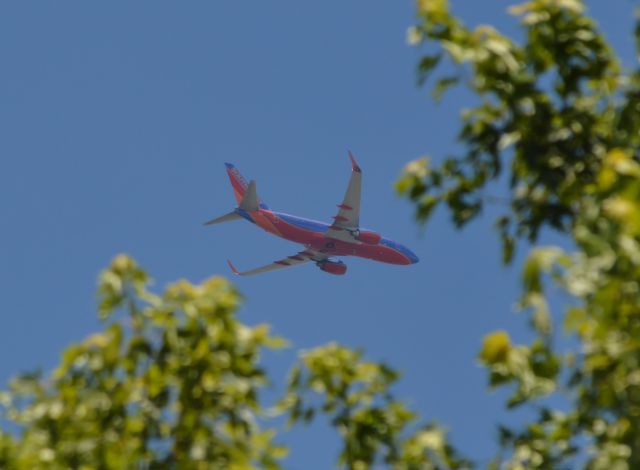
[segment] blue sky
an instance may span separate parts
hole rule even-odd
[[[63,348],[101,327],[95,315],[95,284],[98,273],[117,252],[131,253],[153,276],[159,289],[179,277],[198,282],[212,275],[229,275],[225,260],[230,257],[240,269],[252,268],[293,253],[298,248],[242,222],[204,228],[201,222],[230,211],[235,203],[222,162],[233,161],[247,178],[256,179],[260,196],[274,209],[319,220],[328,220],[343,196],[350,170],[346,149],[352,149],[364,171],[361,223],[409,246],[422,259],[418,265],[399,267],[346,258],[350,270],[345,277],[334,277],[308,266],[251,278],[233,279],[246,299],[239,318],[248,323],[266,322],[293,343],[293,349],[264,357],[273,378],[282,377],[299,350],[333,341],[367,350],[367,358],[386,361],[404,374],[395,391],[427,419],[435,419],[449,428],[458,447],[483,462],[493,451],[496,421],[515,419],[505,414],[500,393],[487,393],[485,373],[474,360],[484,333],[504,327],[517,339],[527,338],[524,318],[513,312],[518,293],[518,265],[506,268],[499,263],[499,247],[491,227],[491,212],[462,232],[455,231],[443,212],[423,231],[412,222],[412,207],[394,195],[392,184],[405,162],[427,153],[437,159],[453,150],[460,108],[469,103],[469,94],[456,91],[437,106],[415,83],[415,67],[420,51],[406,46],[405,33],[415,17],[412,1],[242,2],[191,1],[81,2],[1,2],[0,7],[0,218],[0,281],[3,309],[0,333],[0,384],[19,371],[54,367]],[[321,424],[286,436],[293,449],[289,468],[329,468],[337,455],[337,439]],[[593,2],[593,11],[609,38],[629,62],[633,59],[631,28],[633,2]],[[513,2],[462,0],[452,3],[469,24],[491,22],[507,33],[519,35],[517,25],[504,11]]]

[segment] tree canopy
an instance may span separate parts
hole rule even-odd
[[[15,469],[83,468],[227,468],[232,469],[279,468],[289,449],[276,439],[285,416],[290,426],[309,421],[319,414],[326,415],[341,437],[344,445],[339,456],[340,465],[360,470],[382,462],[395,468],[464,468],[468,466],[446,442],[443,430],[431,423],[418,423],[418,417],[390,392],[398,374],[386,365],[365,360],[362,353],[333,343],[304,352],[282,383],[288,382],[286,393],[277,403],[264,404],[259,393],[270,382],[259,360],[262,351],[284,347],[287,341],[270,333],[269,325],[248,326],[235,318],[240,298],[233,286],[224,278],[212,278],[197,286],[183,280],[170,285],[160,296],[148,290],[149,277],[131,258],[120,254],[99,277],[99,314],[105,323],[105,330],[65,349],[59,366],[50,375],[26,374],[17,377],[0,397],[1,417],[17,426],[19,432],[0,431],[0,468]]]
[[[433,89],[437,97],[447,88],[457,84],[468,87],[478,98],[478,104],[463,111],[459,139],[466,151],[463,155],[446,157],[441,165],[432,168],[426,158],[409,163],[395,187],[415,204],[417,221],[426,222],[437,205],[446,204],[456,225],[462,227],[479,214],[490,200],[485,190],[505,172],[509,183],[503,215],[495,221],[503,246],[503,260],[510,263],[518,239],[537,241],[541,229],[548,227],[565,234],[575,250],[566,252],[556,247],[536,247],[530,251],[523,269],[521,306],[528,310],[537,338],[529,345],[514,345],[504,330],[486,335],[479,358],[487,367],[491,387],[511,387],[508,407],[528,405],[539,417],[515,429],[500,428],[502,450],[491,466],[511,468],[640,468],[640,230],[640,169],[638,147],[640,117],[640,70],[625,68],[579,0],[533,0],[511,7],[510,12],[519,19],[526,37],[521,45],[487,25],[469,29],[452,14],[447,0],[417,1],[419,21],[409,32],[410,41],[430,51],[419,63],[419,79],[424,83],[443,61],[450,61],[457,73],[438,78]],[[563,311],[550,312],[545,286],[551,281],[571,297]],[[563,332],[576,342],[569,352],[559,352]],[[563,408],[550,407],[547,397],[562,396],[570,404]],[[640,48],[640,22],[635,30],[636,46]],[[554,331],[553,325],[561,325],[560,332]]]
[[[488,468],[557,468],[640,469],[640,70],[624,66],[580,0],[532,0],[510,8],[525,33],[520,43],[487,25],[470,28],[452,13],[447,0],[417,0],[418,22],[409,29],[409,41],[426,52],[418,65],[418,82],[432,84],[436,100],[451,86],[466,86],[478,99],[462,112],[459,136],[463,154],[444,156],[437,166],[424,157],[409,163],[396,183],[397,191],[414,203],[417,222],[426,223],[438,205],[447,207],[456,226],[464,227],[494,201],[487,191],[506,174],[504,213],[494,222],[503,246],[503,261],[511,263],[515,249],[526,249],[548,228],[564,234],[572,250],[534,245],[522,269],[520,306],[528,312],[535,339],[529,344],[514,344],[505,330],[486,334],[478,358],[487,370],[489,386],[509,389],[508,408],[527,407],[533,411],[521,425],[499,426],[499,451]],[[270,380],[260,361],[263,350],[284,347],[287,341],[271,334],[268,325],[246,326],[235,315],[241,297],[227,280],[215,277],[197,286],[181,280],[160,293],[149,291],[147,274],[130,258],[120,254],[99,277],[99,311],[105,330],[65,349],[58,367],[50,375],[22,374],[0,396],[0,467],[9,469],[66,468],[280,468],[288,449],[277,433],[285,420],[291,427],[325,416],[342,439],[338,465],[355,470],[383,466],[400,469],[459,469],[472,467],[473,456],[463,458],[437,424],[423,421],[391,392],[399,374],[387,365],[367,360],[361,352],[333,343],[302,353],[288,376],[285,394],[277,403],[265,404],[260,393]],[[549,307],[548,285],[561,289],[568,299],[563,307]],[[562,350],[563,338],[571,338],[572,350]],[[640,22],[634,33],[640,50]]]

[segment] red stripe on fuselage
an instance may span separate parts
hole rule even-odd
[[[335,256],[356,256],[392,264],[411,264],[411,260],[401,253],[382,244],[373,245],[361,243],[352,243],[325,237],[323,232],[302,228],[290,223],[279,217],[271,211],[261,209],[250,214],[256,224],[268,232],[287,240],[307,246],[313,250]]]
[[[257,210],[259,211],[251,212],[250,215],[257,225],[266,231],[282,238],[288,239],[282,233],[279,226],[278,221],[281,220],[270,211],[262,209]]]

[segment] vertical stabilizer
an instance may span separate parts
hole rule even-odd
[[[234,191],[234,195],[238,204],[240,205],[245,195],[249,188],[249,185],[246,180],[239,171],[233,164],[229,163],[225,163],[227,173],[229,177],[232,187]],[[264,209],[268,209],[268,206],[258,200],[258,207]],[[257,200],[257,196],[255,199]]]
[[[256,184],[254,180],[251,180],[248,186],[240,203],[239,208],[249,213],[259,210],[260,206],[259,200],[257,196],[256,188]]]
[[[234,165],[230,163],[225,163],[227,173],[229,177],[234,193],[236,200],[239,205],[247,189],[248,185],[245,179]]]

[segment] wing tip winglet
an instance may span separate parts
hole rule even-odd
[[[361,173],[361,169],[357,163],[351,151],[349,149],[348,152],[349,156],[352,166],[352,171],[354,171],[360,173]]]
[[[227,262],[230,268],[235,275],[240,275],[240,273],[239,272],[231,262],[230,260],[227,260]]]

